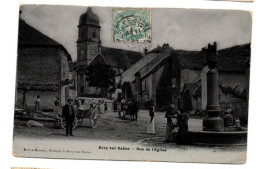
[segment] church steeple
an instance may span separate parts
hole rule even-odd
[[[100,30],[99,19],[97,15],[93,12],[91,7],[88,7],[86,12],[81,15],[79,20],[78,31],[78,35],[77,46],[78,52],[77,56],[78,60],[79,61],[86,63],[86,65],[90,65],[89,64],[100,51],[101,42],[100,37]]]
[[[100,50],[101,46],[100,33],[101,26],[99,24],[99,19],[97,15],[93,12],[91,7],[88,7],[85,13],[82,14],[79,19],[78,31],[77,50],[77,63],[78,85],[78,94],[82,94],[87,93],[88,89],[88,86],[86,80],[86,75],[85,75],[88,66],[93,60],[101,51]]]

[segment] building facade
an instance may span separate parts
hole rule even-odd
[[[29,108],[34,107],[34,102],[38,94],[41,99],[41,109],[53,109],[53,103],[58,96],[61,100],[61,104],[65,104],[66,98],[70,97],[70,85],[71,81],[69,78],[69,64],[71,61],[71,57],[65,48],[61,44],[57,42],[45,35],[26,23],[24,20],[20,19],[19,22],[18,49],[17,67],[16,92],[16,105]]]
[[[172,101],[171,94],[171,77],[172,79],[171,56],[173,50],[168,44],[164,44],[156,48],[147,53],[147,55],[143,58],[147,58],[146,61],[149,60],[148,62],[136,63],[144,66],[139,69],[140,70],[135,71],[135,78],[132,82],[132,87],[136,98],[141,104],[145,106],[150,100],[153,100],[157,108],[158,109],[162,109],[168,104]],[[130,78],[124,78],[127,79],[132,79]]]
[[[207,103],[207,81],[206,76],[208,69],[206,65],[206,56],[205,51],[210,49],[204,48],[200,51],[196,51],[174,50],[165,43],[162,47],[158,47],[147,53],[145,57],[156,54],[154,58],[148,62],[141,68],[135,72],[135,77],[132,83],[135,96],[143,106],[147,102],[152,99],[155,103],[157,110],[165,110],[171,102],[176,104],[179,109],[183,109],[192,113],[194,113],[199,110],[205,110]],[[235,104],[241,102],[247,102],[246,97],[248,100],[249,75],[250,44],[240,45],[224,49],[217,50],[217,45],[214,44],[216,54],[218,57],[218,61],[217,68],[219,72],[219,97],[220,103],[223,108],[229,104]],[[124,79],[132,79],[128,77]]]

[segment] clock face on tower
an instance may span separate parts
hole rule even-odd
[[[85,54],[85,52],[83,48],[80,52],[81,55]]]
[[[96,52],[93,48],[92,50],[91,48],[90,53],[92,55],[96,54]]]

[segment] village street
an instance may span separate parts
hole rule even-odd
[[[149,112],[144,110],[140,110],[138,114],[138,121],[134,122],[130,121],[130,116],[127,115],[125,120],[118,117],[118,113],[110,111],[101,115],[98,127],[94,129],[90,127],[89,119],[84,119],[82,126],[78,126],[73,132],[75,138],[80,139],[97,139],[106,140],[108,139],[115,140],[138,141],[143,139],[152,138],[158,138],[163,142],[165,134],[166,128],[166,119],[164,118],[165,112],[159,112],[155,114],[155,121],[157,133],[156,135],[146,134],[147,127],[147,123],[149,119]],[[16,136],[21,137],[57,137],[67,139],[71,139],[66,137],[65,136],[65,130],[61,129],[56,129],[53,122],[40,122],[44,124],[44,128],[38,127],[27,127],[26,122],[15,120],[15,126],[14,131]],[[201,120],[196,119],[192,119],[190,122],[193,128],[199,130],[201,127]]]
[[[77,127],[73,132],[74,136],[65,137],[65,130],[61,129],[55,129],[53,123],[49,122],[43,122],[45,127],[27,127],[25,121],[21,121],[15,120],[14,135],[14,143],[17,155],[21,153],[28,157],[35,156],[40,157],[65,158],[71,157],[70,154],[65,153],[59,154],[45,152],[50,148],[52,152],[67,149],[69,153],[78,151],[91,152],[90,154],[81,156],[73,156],[73,158],[81,158],[100,159],[100,156],[94,156],[99,153],[103,154],[104,158],[109,158],[113,159],[112,152],[105,149],[104,148],[117,146],[123,148],[130,148],[129,155],[130,156],[134,154],[133,159],[135,159],[142,155],[142,153],[135,150],[138,147],[144,148],[149,147],[164,152],[170,152],[168,157],[159,155],[161,160],[183,161],[183,156],[185,161],[203,162],[209,162],[216,161],[220,163],[229,163],[235,160],[243,161],[245,160],[244,155],[246,152],[246,146],[219,146],[177,145],[174,143],[164,143],[165,134],[166,120],[164,117],[164,112],[158,112],[155,114],[157,134],[155,135],[146,134],[147,124],[149,117],[148,111],[141,110],[139,113],[139,117],[137,122],[131,122],[128,115],[126,120],[119,119],[117,113],[109,112],[101,115],[101,119],[98,127],[94,129],[89,127],[89,119],[85,119],[82,126]],[[193,130],[201,130],[202,124],[202,119],[189,118],[189,128]],[[32,155],[29,151],[35,147],[44,152],[36,152]],[[146,153],[147,158],[151,158],[151,155],[156,152],[151,153]]]
[[[166,119],[164,118],[165,112],[157,112],[155,115],[156,129],[157,133],[156,135],[146,134],[147,127],[147,123],[149,119],[149,112],[145,110],[140,110],[138,116],[138,122],[131,122],[128,115],[125,120],[118,117],[118,113],[109,111],[109,113],[101,114],[101,118],[98,127],[94,129],[90,127],[89,123],[89,119],[84,119],[82,126],[78,126],[73,132],[74,136],[65,137],[65,130],[55,128],[53,122],[42,122],[44,125],[44,127],[27,127],[25,121],[21,121],[15,120],[14,135],[17,138],[38,138],[47,139],[49,138],[63,140],[105,140],[126,141],[140,143],[146,145],[153,145],[167,147],[176,147],[175,143],[165,143]],[[198,119],[191,117],[189,120],[189,130],[202,130],[202,119]],[[228,146],[230,147],[216,147],[212,149],[243,151],[246,149],[246,146],[242,146],[236,147]],[[180,148],[191,147],[189,146],[177,146]],[[199,146],[191,146],[196,148],[203,148]],[[206,149],[208,147],[203,147]]]

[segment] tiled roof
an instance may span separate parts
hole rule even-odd
[[[26,23],[24,20],[20,19],[19,22],[19,28],[18,41],[18,45],[35,46],[54,46],[61,47],[67,54],[69,62],[70,61],[72,60],[71,57],[67,51],[64,47],[64,46],[57,42],[51,38],[42,33]]]
[[[162,53],[163,51],[163,46],[162,48],[159,44],[158,46],[154,48],[150,51],[149,50],[148,54],[151,53]],[[170,51],[171,51],[175,50],[171,47],[169,47]]]
[[[163,48],[162,47],[158,45],[158,46],[150,51],[141,59],[134,65],[123,73],[122,76],[122,82],[126,81],[130,82],[134,81],[136,72],[140,72],[141,76],[145,75],[146,74],[150,74],[148,73],[159,64],[166,58],[168,58],[173,50],[173,48],[169,47],[169,51],[167,52],[163,52]]]
[[[250,60],[250,50],[251,52],[250,44],[243,44],[245,45],[240,45],[224,49],[218,51],[219,56],[218,61],[219,59],[219,62],[217,66],[218,70],[228,70],[245,71],[247,66],[247,61]],[[250,62],[249,63],[250,65]]]
[[[157,68],[164,64],[167,59],[171,56],[171,53],[158,53],[157,56],[158,57],[156,57],[148,63],[141,69],[139,71],[141,75],[141,78],[143,78],[150,74],[152,72]]]
[[[197,68],[198,69],[202,69],[204,65],[205,62],[204,57],[200,51],[188,51],[180,50],[176,50],[175,49],[174,54],[177,58],[178,59],[180,64],[182,68],[191,69]]]
[[[146,55],[135,64],[124,72],[123,71],[122,78],[122,82],[128,81],[126,82],[131,82],[135,80],[135,74],[141,69],[145,66],[152,60],[158,56],[156,53],[149,53]]]
[[[101,49],[101,53],[104,58],[109,65],[115,67],[122,68],[124,71],[129,68],[137,62],[143,57],[142,53],[139,52],[126,50],[113,48],[103,47]]]
[[[18,38],[19,36],[18,42],[19,44],[32,45],[47,45],[58,46],[62,46],[62,45],[49,37],[40,32],[31,26],[27,24],[24,20],[20,19],[19,24],[19,33]]]
[[[250,57],[250,44],[246,44],[242,45],[239,45],[232,47],[224,49],[218,51],[218,58],[217,69],[221,71],[245,71],[247,65],[245,64],[246,62]],[[193,51],[175,50],[174,53],[177,57],[179,61],[182,68],[193,69],[202,69],[206,62],[205,57],[201,51]]]

